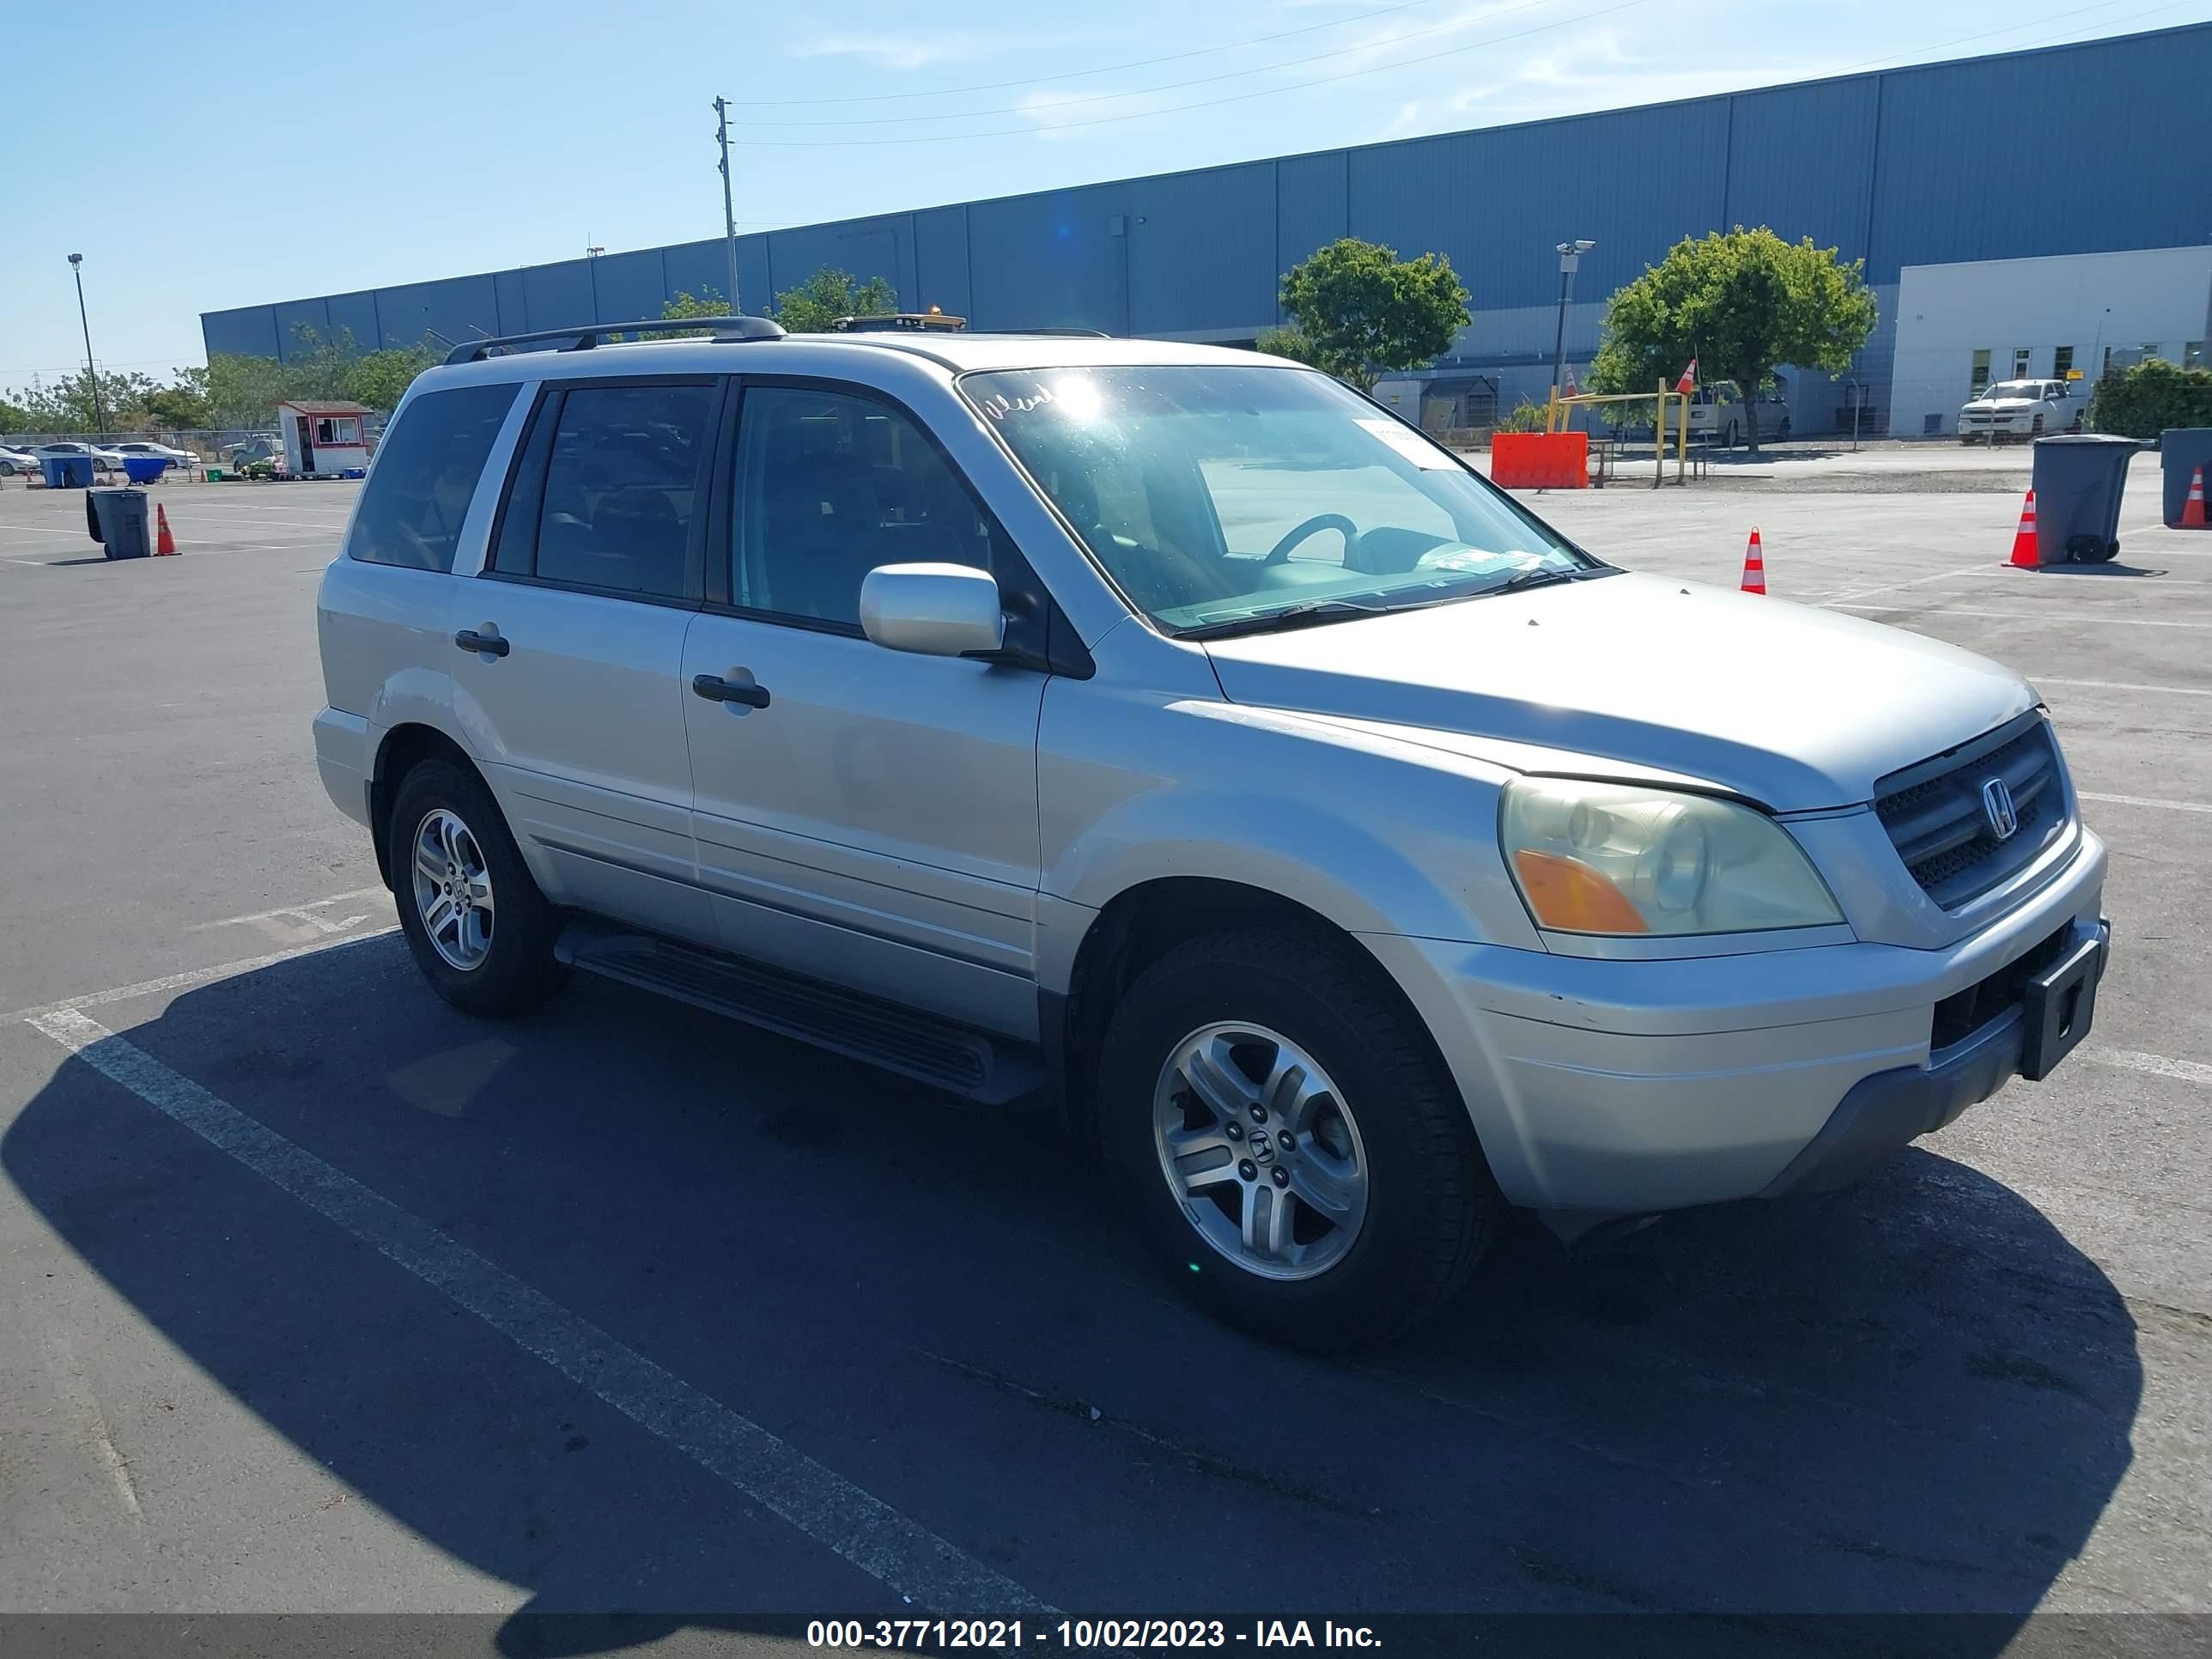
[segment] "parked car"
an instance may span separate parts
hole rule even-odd
[[[1696,387],[1690,398],[1688,427],[1691,435],[1724,448],[1735,448],[1752,434],[1752,414],[1736,382],[1721,379]],[[1761,441],[1785,441],[1790,436],[1791,421],[1784,391],[1778,386],[1761,387],[1756,398],[1757,434]]]
[[[106,446],[118,455],[163,459],[178,465],[195,464],[198,458],[189,451],[150,441],[125,441]]]
[[[1128,1217],[1186,1291],[1249,1330],[1315,1350],[1370,1340],[1436,1312],[1480,1261],[1510,1206],[1557,1226],[1838,1185],[2006,1085],[2046,1075],[2087,1032],[2107,952],[2102,842],[2084,826],[2050,718],[2017,673],[1934,640],[1823,611],[1621,569],[1573,544],[1422,434],[1317,372],[1230,349],[1143,341],[971,334],[791,338],[758,321],[726,338],[504,353],[432,368],[404,398],[317,602],[326,704],[312,723],[319,775],[339,809],[367,827],[416,963],[437,994],[474,1015],[520,1014],[580,969],[678,998],[1009,1110],[1018,1099],[1054,1102],[1076,1164],[1103,1158],[1120,1175]]]
[[[76,441],[57,441],[38,446],[32,453],[37,458],[74,456],[89,457],[96,473],[110,473],[122,471],[120,459],[105,447]]]
[[[38,475],[41,471],[37,456],[31,449],[0,445],[0,477],[13,477],[21,474]]]
[[[2079,428],[2087,404],[2073,395],[2072,384],[2063,380],[2010,380],[1987,387],[1961,407],[1958,418],[1958,436],[1963,444],[1981,440],[1993,444],[2008,437],[2028,438]]]

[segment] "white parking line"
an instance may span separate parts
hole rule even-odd
[[[2201,813],[2212,813],[2212,803],[2201,803],[2120,794],[2077,791],[2078,799],[2088,801]]]
[[[199,932],[240,925],[257,926],[284,945],[297,945],[313,938],[343,933],[368,919],[367,912],[336,918],[319,913],[353,900],[366,898],[389,899],[386,889],[376,885],[291,907],[280,907],[260,912],[196,925],[186,931]]]
[[[2091,1044],[2080,1050],[2086,1058],[2102,1065],[2203,1085],[2212,1085],[2212,1065],[2141,1052],[2106,1048]]]
[[[355,945],[399,932],[396,924],[362,932],[341,941],[308,944],[251,958],[237,960],[17,1010],[7,1018],[34,1019],[48,1014],[100,1006],[185,989],[255,971],[314,953]]]
[[[2201,696],[2212,696],[2212,689],[2069,678],[2031,674],[2027,677],[2037,685],[2061,685],[2068,687]]]
[[[2184,629],[2212,629],[2212,622],[2151,619],[2126,617],[2100,617],[2080,606],[2043,613],[2018,612],[1952,607],[1944,607],[1914,612],[1915,620],[1929,621],[1946,617],[1965,617],[2039,622],[2073,625],[2085,621]],[[1903,605],[1825,601],[1826,607],[1846,611],[1887,612],[1906,609]]]
[[[110,1079],[378,1252],[802,1533],[922,1607],[951,1613],[1048,1613],[1054,1610],[1023,1588],[727,1407],[690,1385],[586,1321],[111,1031],[77,1008],[33,1016],[30,1024]]]
[[[1905,580],[1869,586],[1847,589],[1828,599],[1813,601],[1817,604],[1840,607],[1847,601],[1863,599],[1872,595],[1919,586],[1954,577],[1980,573],[1987,568],[1984,563],[1932,574]]]

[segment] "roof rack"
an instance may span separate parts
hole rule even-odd
[[[477,362],[494,355],[506,355],[519,349],[582,350],[593,349],[612,336],[680,332],[710,329],[716,343],[733,343],[782,337],[786,331],[770,319],[750,316],[722,316],[704,318],[661,319],[594,325],[580,329],[570,328],[484,337],[457,346],[444,361],[449,365]]]
[[[1034,327],[975,330],[967,331],[990,335],[1027,336],[1108,339],[1115,337],[1104,331],[1085,327],[1070,326],[1037,326]]]

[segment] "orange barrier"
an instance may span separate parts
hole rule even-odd
[[[1492,439],[1492,481],[1501,487],[1522,489],[1580,489],[1588,487],[1588,434],[1577,431],[1563,433],[1496,433]]]

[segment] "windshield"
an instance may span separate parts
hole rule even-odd
[[[2015,381],[1998,384],[1985,390],[1980,396],[1984,399],[2038,399],[2043,395],[2044,386],[2042,382]]]
[[[1267,366],[1187,365],[984,372],[964,376],[959,384],[1131,602],[1170,631],[1206,630],[1292,614],[1318,617],[1407,608],[1496,591],[1518,578],[1562,577],[1604,568],[1573,550],[1464,467],[1450,453],[1319,373]]]

